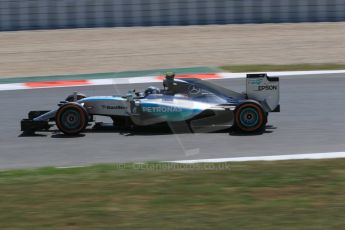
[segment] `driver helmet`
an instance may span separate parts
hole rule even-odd
[[[171,88],[174,83],[175,73],[173,72],[169,72],[165,73],[165,81],[164,79],[163,84],[164,88],[168,87],[166,88],[170,89],[171,89]]]
[[[165,78],[168,80],[173,80],[175,76],[175,73],[173,72],[168,72],[165,74]]]
[[[160,94],[160,89],[156,87],[152,86],[148,87],[145,91],[145,94],[146,96],[152,94]]]

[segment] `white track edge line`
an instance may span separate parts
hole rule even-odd
[[[81,168],[88,167],[92,165],[74,165],[76,166],[72,165],[70,166],[58,166],[54,168],[59,169],[68,169]]]
[[[345,158],[345,152],[327,152],[323,153],[311,153],[301,154],[279,155],[262,156],[250,157],[244,157],[224,158],[204,159],[188,160],[166,161],[162,161],[160,162],[167,163],[191,164],[202,163],[218,163],[235,162],[239,162],[262,161],[271,161],[294,160],[309,160],[326,159],[330,159]],[[80,165],[62,166],[58,166],[54,168],[58,169],[67,169],[80,168],[92,166],[93,165]],[[143,164],[146,162],[137,162],[134,164]]]
[[[304,160],[321,159],[326,159],[345,158],[345,152],[326,152],[324,153],[311,153],[301,154],[279,155],[260,156],[250,157],[243,157],[223,158],[207,159],[185,160],[169,161],[165,161],[163,162],[176,163],[188,164],[201,163],[215,163],[234,162],[238,162],[259,161],[270,161],[291,160],[301,160],[306,159]]]

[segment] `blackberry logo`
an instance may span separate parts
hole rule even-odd
[[[102,105],[103,110],[104,109],[113,110],[123,110],[128,109],[126,107],[122,106],[110,106]]]

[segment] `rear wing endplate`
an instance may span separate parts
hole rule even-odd
[[[270,77],[265,73],[260,73],[256,74],[247,74],[246,83],[246,92],[248,99],[252,99],[257,101],[261,103],[264,107],[267,112],[280,112],[280,107],[279,103],[280,99],[279,78],[277,77]]]

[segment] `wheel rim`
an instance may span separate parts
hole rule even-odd
[[[248,128],[252,128],[256,126],[257,126],[260,121],[260,117],[258,111],[254,108],[245,108],[241,110],[240,115],[240,121],[243,126]]]
[[[79,112],[73,109],[68,109],[62,113],[61,116],[61,122],[62,124],[65,128],[70,130],[77,129],[80,127],[81,122],[81,118]]]

